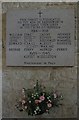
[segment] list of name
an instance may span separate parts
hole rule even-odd
[[[7,17],[6,26],[7,30],[6,31],[6,65],[11,66],[73,66],[74,64],[74,13],[73,9],[60,9],[52,8],[54,9],[38,10],[14,10],[7,13]]]

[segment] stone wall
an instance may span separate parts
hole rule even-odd
[[[47,87],[48,90],[53,89],[57,90],[61,93],[63,94],[64,100],[62,101],[63,105],[58,108],[52,109],[50,110],[50,114],[44,114],[40,116],[37,117],[41,118],[43,117],[48,118],[50,117],[55,118],[72,118],[77,116],[77,45],[76,34],[76,30],[74,31],[75,33],[74,39],[75,45],[75,65],[72,67],[7,67],[6,64],[6,53],[5,55],[6,49],[6,45],[5,47],[6,41],[6,17],[7,11],[11,10],[16,8],[16,9],[20,8],[22,9],[26,9],[26,10],[30,8],[33,9],[37,9],[41,8],[45,9],[49,8],[58,7],[64,8],[65,7],[66,9],[73,8],[75,13],[75,21],[76,19],[76,3],[31,3],[27,2],[29,3],[3,3],[2,6],[3,11],[2,26],[2,64],[3,72],[2,85],[3,101],[3,105],[2,114],[3,118],[8,117],[13,118],[17,117],[18,118],[28,118],[28,117],[27,113],[23,112],[21,113],[15,108],[16,100],[19,96],[20,91],[23,87],[28,88],[33,87],[34,83],[35,85],[36,80],[39,80],[39,82]],[[30,116],[29,117],[30,119]]]

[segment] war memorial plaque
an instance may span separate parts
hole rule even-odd
[[[7,12],[6,19],[6,65],[9,66],[73,66],[74,64],[74,25],[75,27],[74,18],[74,11],[73,9],[59,8],[52,8],[50,9],[31,10],[14,10]]]

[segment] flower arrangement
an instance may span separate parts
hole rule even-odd
[[[17,107],[19,111],[24,111],[28,112],[28,115],[38,115],[42,114],[46,112],[47,113],[49,113],[50,108],[61,105],[60,102],[61,98],[62,100],[62,95],[58,95],[58,93],[54,92],[49,92],[51,93],[47,92],[46,91],[45,87],[42,87],[42,86],[38,84],[38,79],[36,83],[36,84],[33,89],[27,89],[27,91],[24,87],[22,90],[22,98],[18,100],[20,101],[17,102],[16,108]]]

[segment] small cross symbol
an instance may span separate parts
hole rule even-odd
[[[39,14],[39,17],[41,17],[42,13],[40,10],[38,14]]]

